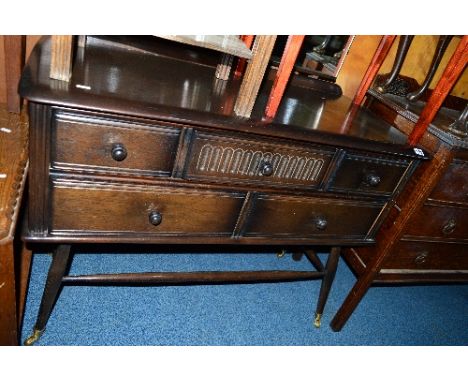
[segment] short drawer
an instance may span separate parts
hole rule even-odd
[[[442,206],[438,205],[426,204],[414,215],[405,233],[408,236],[415,236],[428,237],[440,240],[464,240],[468,239],[468,208],[462,208]]]
[[[386,195],[391,195],[399,183],[410,163],[409,161],[402,159],[398,159],[381,156],[372,157],[348,153],[344,158],[337,170],[331,183],[329,189],[335,191],[342,191],[347,192],[352,191],[362,193]]]
[[[463,244],[435,243],[401,241],[395,248],[385,261],[382,267],[388,269],[420,269],[443,270],[468,270],[468,246]]]
[[[178,187],[159,187],[151,186],[145,187],[120,184],[95,185],[91,183],[54,181],[51,191],[51,205],[50,228],[52,234],[106,234],[130,235],[134,234],[192,236],[208,235],[215,236],[231,236],[244,200],[244,194],[203,190],[191,190]]]
[[[250,213],[243,232],[243,236],[254,236],[311,238],[316,236],[343,239],[361,239],[365,238],[379,215],[383,205],[379,203],[360,202],[317,198],[308,198],[260,194],[253,199]]]
[[[55,119],[52,132],[52,139],[51,160],[53,168],[68,169],[77,171],[108,172],[146,175],[155,176],[167,176],[171,175],[176,154],[180,129],[178,128],[113,121],[89,117],[79,114],[58,113]]]
[[[468,161],[455,161],[449,165],[447,169],[432,192],[429,198],[437,200],[468,204]]]
[[[191,160],[185,178],[205,180],[211,182],[236,183],[248,183],[254,185],[288,186],[292,185],[313,188],[319,185],[336,150],[306,149],[276,144],[261,140],[251,140],[234,137],[219,136],[215,134],[196,132],[191,152]]]

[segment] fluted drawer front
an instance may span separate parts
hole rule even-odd
[[[186,176],[190,179],[199,179],[211,182],[262,184],[275,186],[288,185],[305,186],[313,188],[319,185],[334,154],[334,150],[308,149],[276,144],[267,141],[242,139],[219,135],[196,132],[191,154],[191,159]]]
[[[51,162],[53,168],[84,172],[150,175],[151,176],[167,176],[171,174],[176,154],[180,129],[158,125],[150,125],[113,120],[94,118],[81,114],[60,113],[57,114],[52,132],[52,143]]]
[[[391,195],[394,191],[408,167],[410,163],[408,160],[394,158],[381,155],[367,156],[356,154],[346,154],[338,169],[330,186],[331,190],[339,191],[386,195]]]
[[[244,194],[219,191],[197,190],[175,187],[137,186],[118,183],[101,185],[83,182],[59,181],[53,181],[51,192],[51,208],[50,225],[52,234],[116,234],[125,235],[142,234],[168,236],[198,236],[203,235],[230,236],[234,229],[244,198]]]
[[[468,252],[465,244],[436,243],[401,241],[390,255],[385,261],[383,267],[387,269],[401,269],[454,270],[468,270]]]
[[[311,238],[316,237],[365,238],[382,209],[382,203],[362,202],[320,198],[308,198],[288,196],[277,196],[261,194],[256,196],[252,202],[252,207],[243,234],[249,236],[294,237]]]
[[[457,240],[468,240],[468,208],[460,208],[426,204],[412,217],[411,223],[405,233],[408,236],[421,236],[444,241]]]
[[[430,195],[431,199],[468,204],[468,161],[456,160],[449,166]]]

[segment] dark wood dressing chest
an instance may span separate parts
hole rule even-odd
[[[69,282],[189,282],[200,279],[209,282],[271,281],[298,278],[323,278],[317,314],[320,318],[338,261],[339,247],[346,245],[356,246],[373,244],[380,224],[393,207],[394,200],[421,161],[428,158],[424,151],[406,146],[404,135],[366,110],[354,107],[346,98],[327,99],[308,88],[307,81],[292,80],[275,120],[267,121],[261,118],[271,80],[263,85],[251,118],[237,118],[232,110],[240,81],[221,81],[214,78],[215,62],[204,51],[183,47],[174,50],[168,42],[160,41],[147,46],[139,39],[135,45],[115,38],[89,38],[85,50],[79,51],[71,82],[66,83],[48,78],[50,40],[45,39],[36,47],[23,74],[20,92],[29,101],[30,131],[29,228],[24,238],[30,242],[55,243],[57,247],[48,277],[33,342],[44,329],[61,284]],[[71,245],[80,243],[126,243],[268,245],[303,248],[320,245],[333,247],[326,266],[322,265],[312,252],[307,253],[318,272],[209,272],[205,274],[142,273],[138,280],[130,274],[86,276],[65,275]]]

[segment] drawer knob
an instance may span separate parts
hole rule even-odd
[[[365,176],[365,183],[370,186],[372,187],[376,187],[381,181],[381,179],[377,174],[373,173],[370,173]]]
[[[127,151],[124,145],[123,145],[119,143],[113,145],[111,153],[112,158],[116,161],[123,161],[127,156]]]
[[[264,176],[269,176],[273,174],[273,166],[272,164],[268,162],[264,162],[261,167],[261,174]]]
[[[328,223],[326,219],[322,217],[318,217],[316,218],[315,219],[315,227],[319,230],[325,230],[327,226]]]
[[[456,220],[453,218],[452,218],[443,226],[442,230],[443,234],[448,235],[455,231],[456,225]]]
[[[149,214],[149,220],[152,225],[157,226],[162,223],[162,214],[156,211],[154,211]]]
[[[418,253],[414,260],[415,263],[418,264],[422,264],[426,262],[428,256],[428,252],[427,251],[423,251],[423,252]]]

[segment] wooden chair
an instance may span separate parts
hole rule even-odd
[[[24,60],[24,36],[4,36],[7,95],[7,108],[0,107],[0,345],[17,345],[19,336],[27,287],[31,257],[31,252],[18,241],[18,228],[21,215],[20,209],[28,167],[28,123],[26,113],[19,114],[21,109],[21,100],[17,92],[18,84]]]

